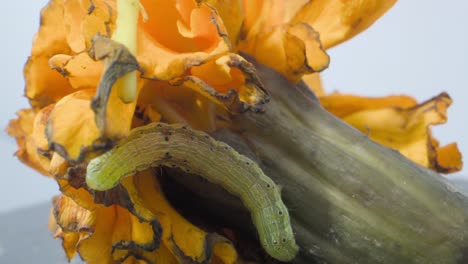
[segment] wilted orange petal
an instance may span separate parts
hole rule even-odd
[[[320,38],[325,49],[332,47],[356,35],[370,26],[390,8],[392,7],[396,0],[316,0],[307,2],[291,21],[294,23],[304,22],[309,24],[320,33]]]
[[[243,41],[239,46],[240,50],[245,52],[253,56],[261,63],[273,68],[294,82],[299,81],[304,74],[318,72],[328,67],[329,59],[321,44],[318,33],[313,30],[309,25],[302,23],[277,26],[270,29],[272,30],[260,33],[249,39]]]
[[[111,1],[95,0],[91,1],[87,0],[67,0],[64,6],[64,13],[63,15],[64,19],[62,23],[67,30],[67,42],[71,49],[76,53],[84,51],[90,46],[90,41],[92,36],[99,32],[104,35],[110,34],[113,27],[114,27],[115,13],[115,1]],[[114,16],[111,15],[114,11]]]
[[[307,74],[302,77],[302,79],[307,85],[314,93],[317,97],[321,97],[325,95],[325,92],[322,83],[321,78],[319,73],[313,73],[311,74]]]
[[[438,169],[433,165],[437,163],[436,156],[432,151],[437,151],[437,147],[432,145],[433,141],[430,133],[429,126],[444,123],[446,120],[446,109],[451,104],[451,100],[447,94],[442,94],[416,106],[401,108],[402,105],[412,105],[412,99],[405,97],[394,97],[378,99],[369,99],[367,103],[365,98],[355,98],[356,100],[350,104],[348,109],[342,105],[341,108],[333,108],[333,104],[323,104],[327,109],[331,109],[333,113],[337,112],[339,117],[351,125],[365,133],[372,139],[384,145],[399,151],[408,158],[423,166]],[[457,153],[445,154],[442,155],[457,158],[450,163],[461,165],[460,155]],[[350,96],[344,96],[340,99],[346,100]],[[459,152],[454,147],[452,151]],[[377,103],[381,102],[380,107]]]
[[[201,79],[206,84],[199,86],[199,87],[193,86],[192,88],[200,93],[205,95],[219,104],[219,97],[226,94],[231,90],[237,91],[240,100],[252,106],[262,104],[266,99],[266,94],[253,66],[242,57],[236,54],[230,53],[200,66],[195,66],[190,69],[190,73],[197,78]],[[216,90],[220,95],[207,94],[207,88],[200,87],[202,86],[209,86]]]
[[[56,236],[62,238],[64,248],[68,256],[72,257],[77,251],[83,259],[89,263],[107,263],[125,259],[127,255],[139,255],[144,251],[150,252],[155,250],[159,239],[159,235],[153,228],[152,223],[148,222],[143,219],[139,219],[123,208],[115,205],[107,207],[97,206],[92,210],[85,209],[66,196],[62,195],[54,199],[53,212],[53,220],[51,220],[49,225],[56,234]]]
[[[159,116],[163,116],[166,121],[172,123],[177,123],[190,125],[197,129],[208,129],[213,128],[213,124],[215,111],[221,108],[217,107],[214,102],[199,94],[195,91],[182,85],[177,86],[173,86],[165,82],[153,81],[151,82],[147,82],[140,95],[138,103],[138,109],[144,109],[143,115],[141,118],[149,120],[154,120],[158,121]],[[199,107],[200,102],[202,105],[210,104],[215,107],[211,109],[210,113]],[[155,115],[152,117],[149,115]]]
[[[63,77],[67,78],[71,86],[75,89],[91,88],[96,87],[99,81],[103,71],[103,67],[102,63],[93,60],[85,53],[80,53],[80,54],[73,56],[61,54],[56,55],[50,58],[49,63],[52,69],[54,69],[60,73],[61,73]]]
[[[143,29],[138,33],[138,60],[144,72],[144,77],[166,80],[182,75],[191,66],[203,64],[208,59],[230,50],[230,44],[225,37],[227,34],[221,19],[212,7],[202,3],[198,4],[193,0],[188,0],[175,2],[163,0],[156,1],[142,0],[142,5],[150,7],[157,6],[157,8],[147,8],[148,16],[148,21],[144,22],[140,21],[139,28]]]
[[[53,206],[49,222],[49,228],[54,234],[56,238],[62,238],[62,246],[69,261],[76,255],[76,245],[81,241],[86,239],[94,232],[95,219],[95,215],[90,211],[78,206],[73,200],[63,195],[54,198],[53,202]]]
[[[208,244],[209,239],[206,233],[190,223],[171,207],[169,203],[165,198],[159,185],[152,171],[145,171],[123,181],[123,184],[129,193],[137,214],[142,211],[145,215],[148,208],[158,219],[161,224],[163,232],[162,237],[162,242],[182,263],[184,258],[188,257],[195,261],[200,262],[206,261],[207,256],[206,253],[211,251]],[[214,246],[213,254],[223,261],[222,263],[234,263],[237,258],[237,253],[230,243],[218,241]],[[181,256],[181,250],[185,256]]]
[[[55,176],[60,175],[64,175],[66,172],[68,168],[68,162],[61,156],[57,153],[54,152],[51,159],[50,164],[49,170],[50,174]]]
[[[86,189],[71,185],[77,180],[72,178],[77,176],[75,175],[68,175],[65,177],[58,177],[57,179],[58,185],[59,183],[60,190],[63,194],[73,200],[77,204],[81,207],[91,211],[94,211],[98,205],[94,203],[94,197]],[[84,180],[84,175],[83,178]]]
[[[214,7],[221,18],[228,34],[228,38],[235,47],[239,38],[239,35],[244,19],[242,0],[203,0],[201,1]]]
[[[248,0],[243,0],[245,18],[243,27],[245,39],[253,38],[254,36],[267,30],[268,31],[273,27],[274,27],[289,23],[297,13],[309,0],[258,0],[254,1]]]
[[[46,130],[47,120],[54,106],[55,105],[49,105],[49,106],[42,108],[35,117],[33,124],[33,130],[31,134],[32,137],[38,150],[44,152],[49,150],[49,146],[45,131]]]
[[[68,160],[79,160],[84,158],[84,152],[90,149],[93,143],[101,135],[94,120],[94,113],[91,108],[90,101],[94,94],[94,89],[89,90],[81,90],[63,98],[56,104],[49,117],[47,128],[47,135],[50,143],[55,151],[59,153]]]
[[[218,91],[221,93],[227,93],[230,89],[239,87],[245,82],[245,78],[241,73],[237,72],[231,73],[231,69],[226,62],[225,56],[208,62],[199,66],[195,66],[189,69],[191,74],[198,77],[211,85]]]
[[[30,57],[24,68],[24,73],[26,84],[25,94],[30,100],[33,107],[43,107],[49,104],[57,101],[62,97],[74,91],[64,78],[58,73],[50,68],[48,62],[50,57],[55,54],[67,54],[71,52],[66,42],[66,31],[63,25],[63,13],[64,5],[62,0],[51,0],[47,6],[41,11],[41,26],[38,32],[35,36]]]
[[[333,93],[320,98],[320,102],[322,106],[335,115],[341,118],[351,114],[357,112],[365,110],[370,110],[390,107],[391,108],[399,108],[403,109],[412,107],[416,105],[417,103],[415,99],[409,96],[401,95],[381,97],[367,97],[348,94]]]
[[[444,173],[449,173],[456,172],[461,170],[463,165],[462,162],[462,157],[461,153],[458,148],[456,143],[452,143],[442,147],[439,147],[438,144],[432,145],[436,148],[433,152],[435,155],[432,160],[434,161],[433,167],[438,171]]]
[[[24,109],[17,112],[18,118],[10,121],[10,122],[6,129],[7,132],[10,136],[15,137],[17,143],[18,149],[15,154],[22,162],[34,169],[45,175],[50,176],[49,170],[50,160],[46,151],[48,149],[47,144],[45,149],[39,149],[44,146],[43,136],[38,135],[39,130],[35,130],[34,125],[36,117],[34,110],[30,109]],[[40,141],[36,142],[35,138],[36,138]],[[43,110],[47,112],[47,109]]]

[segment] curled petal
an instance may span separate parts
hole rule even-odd
[[[94,198],[92,195],[87,189],[82,187],[82,180],[79,179],[80,176],[67,174],[65,177],[57,177],[57,181],[59,185],[62,194],[73,200],[77,204],[82,207],[90,211],[94,211],[98,205],[94,202]]]
[[[154,176],[152,171],[145,171],[134,176],[127,178],[122,181],[123,186],[127,189],[134,206],[136,214],[147,214],[146,210],[150,210],[158,219],[162,227],[162,244],[181,262],[211,263],[209,260],[214,256],[219,259],[223,263],[234,263],[237,259],[237,253],[228,240],[217,235],[207,233],[193,225],[185,219],[175,210],[170,205],[164,196],[158,182]]]
[[[321,78],[319,73],[314,73],[312,74],[308,74],[304,75],[302,79],[307,85],[314,93],[317,97],[321,97],[325,95],[325,91],[322,84]]]
[[[68,54],[71,52],[66,42],[66,31],[63,25],[63,14],[64,4],[62,0],[51,0],[47,6],[41,11],[41,26],[38,32],[35,36],[32,49],[31,54],[24,68],[24,75],[26,83],[25,94],[30,101],[31,105],[36,108],[41,108],[57,101],[64,96],[73,92],[72,87],[68,84],[67,80],[58,73],[49,67],[49,60],[52,55],[57,54]]]
[[[62,54],[55,55],[51,57],[49,61],[50,67],[60,73],[64,77],[68,79],[70,85],[75,89],[80,89],[91,88],[96,87],[97,83],[98,83],[103,71],[103,67],[102,63],[93,60],[85,53],[80,53],[80,54],[73,56]]]
[[[231,243],[227,239],[215,234],[209,234],[193,225],[181,216],[171,206],[164,196],[155,176],[151,170],[123,179],[120,185],[106,192],[89,192],[84,184],[85,170],[79,166],[74,168],[63,178],[58,179],[65,202],[58,204],[59,199],[54,201],[54,212],[55,220],[61,228],[58,232],[66,245],[76,249],[80,256],[91,263],[107,260],[122,260],[131,256],[156,262],[166,260],[170,263],[188,262],[203,263],[211,263],[211,259],[219,261],[218,263],[234,263],[237,259],[237,254]],[[80,239],[77,235],[73,236],[69,232],[79,233],[79,226],[90,226],[91,231],[85,239]],[[80,219],[95,219],[94,226],[79,222]],[[57,206],[65,203],[70,206],[69,210],[63,206]],[[62,236],[63,231],[67,231],[66,236]],[[66,250],[72,252],[71,248]]]
[[[206,4],[202,3],[197,4],[195,0],[179,1],[176,5],[174,2],[162,0],[156,1],[142,0],[143,6],[156,6],[159,8],[147,8],[148,20],[145,22],[140,21],[139,28],[143,29],[138,36],[138,52],[137,57],[144,73],[144,77],[153,79],[168,80],[180,76],[189,68],[193,66],[202,64],[209,59],[213,57],[229,51],[232,47],[227,38],[227,34],[221,19],[214,8]]]
[[[61,195],[54,198],[51,218],[49,227],[55,234],[55,238],[62,238],[62,245],[69,260],[73,258],[76,253],[76,244],[85,239],[89,238],[94,231],[95,221],[95,214],[88,210],[79,206],[71,199],[63,195]]]
[[[39,129],[44,127],[43,123],[44,119],[43,116],[48,115],[48,111],[50,111],[50,107],[42,109],[37,115],[32,109],[27,109],[21,110],[17,113],[18,117],[17,119],[11,120],[6,130],[9,135],[15,137],[18,147],[18,149],[15,154],[21,161],[36,170],[45,175],[50,176],[50,154],[48,150],[47,140],[44,137],[44,130]]]
[[[91,108],[91,99],[94,94],[94,89],[89,90],[81,90],[63,98],[55,105],[48,119],[46,134],[52,149],[69,161],[74,162],[84,160],[85,154],[90,150],[98,147],[93,146],[95,141],[100,137],[100,133],[94,121],[94,113]]]
[[[210,99],[202,95],[197,91],[191,88],[185,86],[182,82],[173,86],[166,82],[156,81],[152,81],[146,83],[141,92],[138,103],[138,111],[137,118],[134,122],[139,122],[143,124],[147,124],[154,120],[158,120],[163,117],[167,122],[184,124],[189,125],[197,129],[201,129],[207,131],[213,131],[216,127],[216,120],[218,115],[227,115],[225,108],[214,102],[212,98]]]
[[[130,213],[125,209],[116,205],[107,207],[98,206],[92,211],[86,209],[80,206],[71,199],[63,195],[54,199],[53,210],[53,214],[55,225],[51,224],[52,228],[56,227],[55,234],[63,240],[63,245],[68,257],[71,258],[77,252],[80,254],[81,258],[90,263],[107,263],[122,260],[131,255],[139,256],[141,251],[154,251],[158,246],[158,242],[160,238],[158,224],[138,218]]]
[[[103,60],[105,66],[105,70],[98,85],[96,96],[92,99],[91,106],[95,114],[95,122],[101,133],[101,136],[108,138],[120,138],[126,135],[130,129],[131,121],[135,107],[135,100],[127,102],[118,89],[112,89],[117,80],[126,74],[140,68],[136,59],[124,45],[98,34],[92,38],[92,48],[88,50],[89,56],[96,60]],[[140,81],[137,85],[133,86],[134,91],[130,92],[137,96],[144,81]]]
[[[373,110],[381,108],[401,108],[399,109],[409,108],[417,105],[417,101],[413,98],[409,96],[403,95],[380,97],[372,98],[361,96],[346,94],[334,93],[321,97],[320,100],[321,105],[336,116],[343,118],[353,113],[365,110]]]
[[[198,67],[193,67],[189,70],[193,76],[202,80],[206,84],[201,84],[201,86],[209,86],[213,88],[194,88],[202,93],[202,94],[207,93],[214,97],[224,101],[223,96],[229,94],[230,90],[234,89],[238,95],[240,101],[247,105],[242,108],[255,108],[267,102],[269,98],[267,93],[258,77],[254,66],[237,54],[230,53],[209,62]],[[236,109],[228,104],[226,108],[239,111],[241,109]],[[211,92],[211,89],[216,90]]]
[[[345,95],[333,95],[329,98],[325,97],[320,98],[324,107],[351,125],[365,133],[372,139],[384,145],[399,151],[408,158],[423,166],[432,168],[440,172],[453,172],[461,168],[461,156],[455,144],[440,148],[437,142],[432,137],[429,126],[445,123],[446,119],[446,111],[451,102],[450,98],[447,94],[443,93],[423,103],[415,105],[414,99],[404,96],[397,96],[382,98],[368,98]]]
[[[371,25],[389,9],[392,7],[396,0],[316,0],[307,2],[290,22],[297,23],[302,22],[307,23],[320,33],[322,43],[325,49],[330,48],[356,35],[366,29]]]
[[[299,23],[297,24],[290,24],[274,27],[269,31],[263,32],[250,39],[246,40],[240,44],[240,49],[245,52],[253,56],[261,63],[269,66],[281,73],[293,82],[299,81],[304,74],[323,71],[329,65],[329,56],[322,47],[318,33],[305,23]]]
[[[432,167],[437,171],[444,173],[450,173],[457,172],[461,170],[463,165],[461,152],[459,150],[456,143],[451,143],[447,145],[440,147],[438,142],[432,137],[432,143],[430,146],[430,159],[432,162]]]
[[[67,43],[74,52],[77,53],[84,51],[91,46],[91,38],[98,33],[109,36],[115,25],[115,1],[111,1],[95,0],[91,1],[87,0],[68,0],[64,6],[64,15],[63,13],[65,27],[67,31]]]
[[[245,39],[253,38],[256,35],[277,26],[289,23],[294,17],[309,0],[280,0],[282,1],[274,0],[261,0],[257,1],[243,0],[245,17],[243,28]]]
[[[231,41],[233,45],[237,44],[244,19],[243,5],[242,0],[202,0],[198,2],[202,2],[214,7],[221,18],[226,29],[228,36],[229,40]]]

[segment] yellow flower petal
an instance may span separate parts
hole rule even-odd
[[[69,260],[73,258],[76,252],[76,244],[80,243],[81,241],[89,238],[93,232],[96,219],[94,214],[90,211],[77,205],[73,200],[63,195],[54,198],[51,219],[49,225],[50,230],[55,233],[55,238],[62,238],[62,245]]]
[[[389,9],[390,9],[397,0],[316,0],[307,2],[290,22],[295,23],[304,22],[310,24],[313,28],[319,32],[321,40],[325,49],[330,48],[356,35],[366,29],[371,25]]]
[[[271,28],[271,30],[262,32],[253,37],[242,42],[239,46],[240,50],[253,56],[261,63],[273,68],[295,83],[300,80],[304,74],[310,73],[319,72],[326,68],[329,63],[329,59],[328,55],[322,47],[318,33],[313,30],[309,25],[302,23],[296,24],[287,24]]]
[[[34,39],[31,55],[28,60],[24,68],[24,74],[26,82],[25,94],[30,100],[32,107],[40,108],[57,101],[64,96],[74,91],[65,79],[58,73],[50,68],[48,62],[50,57],[55,54],[67,54],[71,52],[66,42],[66,32],[63,26],[63,1],[59,0],[51,0],[47,6],[41,11],[41,26]]]
[[[341,118],[345,117],[355,112],[366,110],[370,110],[389,107],[392,108],[408,108],[417,105],[417,103],[415,99],[409,96],[402,95],[394,96],[379,97],[371,98],[362,96],[346,94],[334,93],[321,97],[320,100],[321,105],[328,110],[328,111]]]
[[[432,168],[440,172],[453,172],[461,168],[461,156],[455,145],[443,148],[439,148],[437,142],[433,140],[428,126],[444,123],[446,120],[446,110],[451,103],[451,99],[444,93],[418,105],[414,105],[414,99],[404,96],[397,96],[382,98],[368,98],[345,95],[333,95],[327,98],[327,96],[320,98],[324,107],[348,123],[366,134],[372,139],[384,145],[397,150],[408,158],[423,166]]]
[[[48,146],[44,137],[44,130],[41,131],[39,128],[44,128],[42,121],[43,121],[42,116],[47,115],[46,113],[51,109],[45,107],[37,116],[32,109],[25,109],[18,112],[18,119],[11,120],[6,130],[8,134],[16,139],[18,147],[18,149],[15,154],[22,162],[46,176],[50,176],[50,157],[48,151]]]
[[[122,183],[127,190],[135,207],[137,214],[142,210],[145,215],[148,208],[158,219],[161,224],[163,232],[162,237],[162,242],[180,261],[184,262],[184,257],[188,257],[193,260],[198,262],[202,262],[211,257],[210,251],[214,249],[213,254],[223,261],[221,263],[234,263],[237,258],[237,253],[230,243],[220,241],[211,246],[215,248],[213,249],[208,246],[210,238],[207,233],[191,224],[172,208],[164,196],[158,182],[154,176],[152,171],[146,171],[125,179]],[[185,256],[180,255],[181,250]],[[216,247],[217,244],[224,245]]]
[[[304,75],[302,79],[307,85],[314,93],[317,97],[321,97],[325,95],[325,92],[322,83],[321,78],[319,73],[314,73],[312,74],[308,74]]]
[[[230,51],[230,44],[225,37],[227,34],[221,19],[214,9],[206,4],[202,3],[198,4],[194,0],[178,1],[176,5],[173,1],[160,0],[156,1],[142,0],[142,5],[150,7],[157,6],[157,8],[147,8],[148,21],[144,22],[140,22],[139,27],[141,30],[138,36],[138,52],[137,57],[146,78],[169,80],[175,77],[181,76],[186,70],[192,66],[201,64],[214,56]]]
[[[294,17],[309,0],[259,0],[253,1],[247,0],[243,0],[245,18],[243,27],[244,35],[244,39],[249,39],[260,33],[271,30],[271,28],[279,26],[291,22]]]
[[[53,69],[60,73],[63,77],[67,78],[70,84],[74,89],[78,89],[93,88],[98,84],[103,71],[103,66],[101,62],[98,62],[91,59],[88,54],[84,53],[80,53],[79,55],[73,56],[62,54],[55,55],[49,59],[49,65]]]
[[[193,79],[201,79],[205,84],[200,84],[198,87],[190,85],[189,86],[199,93],[208,97],[218,98],[223,103],[223,96],[227,96],[231,90],[235,90],[238,94],[239,100],[247,104],[241,108],[255,107],[264,103],[269,99],[256,73],[254,66],[237,54],[229,53],[205,64],[191,68],[189,72],[193,75]],[[232,102],[224,102],[227,108],[236,111],[243,111],[246,109],[233,109]],[[217,93],[209,92],[208,89],[216,90]],[[211,88],[206,87],[204,88],[201,86],[210,86]]]
[[[71,199],[63,195],[54,199],[53,214],[55,224],[50,226],[55,229],[56,237],[62,237],[64,249],[70,259],[77,251],[83,259],[89,263],[107,263],[126,259],[130,255],[134,255],[138,256],[140,251],[153,251],[157,248],[157,244],[159,240],[159,229],[154,229],[153,223],[138,218],[130,213],[125,209],[116,205],[107,207],[99,206],[91,211],[80,206]]]
[[[214,7],[217,12],[221,18],[228,34],[228,38],[234,46],[236,45],[239,39],[239,35],[241,30],[244,19],[243,6],[242,0],[202,0],[198,2],[202,2]]]
[[[86,152],[90,150],[95,140],[99,138],[100,132],[97,128],[94,119],[94,113],[91,108],[90,101],[94,93],[94,89],[89,90],[82,90],[65,97],[57,103],[50,114],[47,126],[47,136],[54,151],[59,153],[68,160],[77,161],[83,159]]]
[[[114,189],[104,192],[94,192],[94,200],[107,205],[107,207],[92,202],[91,194],[83,188],[85,170],[78,167],[76,171],[59,180],[62,192],[67,196],[62,196],[54,200],[54,218],[60,228],[57,232],[57,236],[63,238],[67,254],[72,255],[74,247],[88,263],[100,263],[104,261],[123,259],[130,253],[143,258],[159,262],[165,260],[175,263],[191,260],[199,262],[207,261],[213,257],[221,263],[234,263],[237,259],[237,254],[231,243],[218,235],[208,234],[190,223],[174,210],[164,196],[157,180],[151,170],[123,179],[120,185]],[[82,226],[86,226],[88,232],[86,238],[74,236],[69,232],[79,233]],[[159,250],[154,246],[160,242]]]
[[[432,144],[430,145],[431,149],[430,155],[430,159],[432,162],[431,166],[437,171],[443,173],[451,173],[460,171],[463,167],[462,156],[461,152],[460,152],[456,143],[451,143],[447,145],[440,147],[438,141],[432,138]]]
[[[63,13],[63,22],[62,22],[67,30],[67,42],[71,49],[76,53],[82,52],[89,48],[91,43],[91,39],[95,34],[100,33],[104,35],[109,35],[112,31],[115,25],[115,15],[112,15],[113,11],[115,14],[115,1],[111,1],[95,0],[91,1],[85,0],[68,0],[64,6]]]

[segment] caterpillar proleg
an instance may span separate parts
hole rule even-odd
[[[89,187],[96,190],[106,190],[115,186],[124,177],[133,175],[137,172],[153,167],[162,166],[176,167],[188,172],[196,174],[213,183],[218,184],[231,193],[239,197],[250,212],[262,245],[268,254],[281,261],[290,261],[295,257],[298,251],[291,225],[288,211],[281,199],[280,189],[261,169],[255,162],[237,152],[227,144],[217,141],[205,133],[191,129],[181,125],[172,125],[161,123],[153,123],[146,126],[133,129],[128,137],[120,141],[113,149],[90,161],[87,167],[86,181]]]

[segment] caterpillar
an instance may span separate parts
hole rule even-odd
[[[86,183],[90,188],[101,191],[109,189],[117,185],[122,178],[133,175],[137,172],[153,167],[166,166],[178,168],[188,172],[196,174],[215,184],[219,184],[229,192],[239,197],[250,213],[262,246],[269,255],[280,261],[290,261],[296,256],[298,249],[292,229],[288,211],[281,199],[280,189],[261,169],[255,162],[240,154],[228,145],[214,139],[204,132],[194,130],[182,125],[173,125],[162,123],[151,123],[151,124],[133,129],[127,138],[122,139],[114,148],[90,161],[87,167]]]

